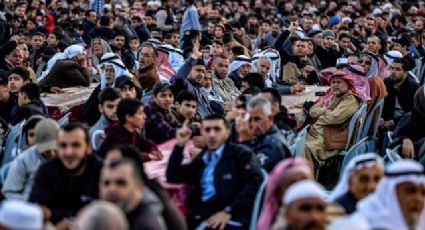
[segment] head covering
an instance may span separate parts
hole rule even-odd
[[[57,145],[57,136],[59,131],[59,127],[58,123],[53,120],[49,118],[48,119],[44,119],[37,123],[37,124],[34,131],[36,148],[39,153],[43,153],[47,151],[48,150],[56,149]]]
[[[84,47],[80,45],[76,44],[77,45],[72,45],[66,48],[63,53],[64,53],[66,59],[70,59],[81,54],[82,54],[86,55],[86,51]]]
[[[331,30],[324,30],[322,33],[322,37],[325,38],[329,36],[336,38],[335,37],[335,33]]]
[[[307,34],[307,36],[311,38],[315,36],[317,34],[321,33],[323,32],[319,29],[311,29]]]
[[[377,8],[375,8],[372,13],[374,16],[382,15],[382,13],[383,13],[381,9]]]
[[[105,53],[102,57],[99,65],[98,66],[99,71],[101,78],[101,89],[103,89],[107,86],[107,82],[105,73],[104,68],[107,65],[112,65],[115,71],[115,79],[114,84],[109,87],[113,87],[115,86],[115,82],[117,78],[123,75],[131,76],[129,72],[120,58],[116,54],[112,53]]]
[[[354,86],[356,93],[362,100],[367,102],[367,101],[371,100],[370,95],[370,91],[369,82],[365,75],[364,70],[360,65],[347,65],[341,70],[345,72],[345,73],[354,77]]]
[[[244,55],[238,55],[232,62],[229,67],[229,74],[238,69],[242,66],[247,64],[251,66],[252,66],[250,58]]]
[[[385,60],[387,63],[387,65],[391,65],[393,62],[395,60],[403,58],[403,54],[402,56],[401,52],[394,50],[393,50],[386,52],[384,55]]]
[[[262,211],[257,226],[257,230],[266,230],[270,229],[278,212],[279,208],[279,204],[281,197],[276,197],[276,190],[279,186],[282,179],[282,177],[298,172],[304,172],[308,175],[312,175],[313,171],[311,163],[303,158],[296,157],[294,158],[286,159],[277,164],[269,175],[265,191],[265,194]]]
[[[367,154],[362,154],[355,157],[351,160],[345,168],[341,178],[336,186],[328,198],[329,202],[333,202],[339,197],[346,194],[349,190],[349,181],[351,177],[356,170],[360,170],[366,168],[372,167],[377,165],[383,168],[383,160],[377,154],[373,153],[365,153]]]
[[[372,78],[378,75],[379,73],[378,65],[379,59],[377,56],[369,52],[366,52],[360,55],[362,56],[364,55],[370,57],[371,61],[371,65],[370,70],[366,73],[366,77],[368,78]]]
[[[0,211],[0,224],[5,227],[9,229],[39,230],[43,229],[43,216],[42,211],[40,207],[34,204],[22,201],[12,200],[6,200],[1,204]]]
[[[99,39],[101,43],[102,47],[102,55],[109,52],[112,52],[112,50],[109,44],[103,39],[99,37],[98,37],[91,40],[91,54],[92,62],[93,66],[95,66],[99,65],[100,61],[100,59],[99,57],[95,55],[94,48],[94,40]]]
[[[351,215],[347,216],[344,216],[336,220],[330,224],[327,228],[327,230],[372,230],[368,224],[366,219],[359,215]]]
[[[401,35],[397,38],[393,40],[393,43],[397,43],[403,46],[410,46],[410,39],[405,35],[403,34]]]
[[[115,87],[120,88],[125,85],[130,85],[136,88],[137,88],[137,87],[131,78],[126,75],[125,75],[118,77],[115,82]]]
[[[159,81],[161,82],[156,83],[153,88],[153,94],[154,96],[161,92],[163,92],[167,90],[167,89],[171,89],[171,91],[174,91],[174,89],[173,85],[168,82],[164,81]]]
[[[268,48],[256,54],[252,57],[252,72],[256,72],[256,65],[259,58],[263,56],[267,57],[271,59],[272,63],[271,67],[269,71],[269,77],[272,82],[277,82],[279,77],[278,78],[279,74],[280,58],[279,53],[276,49],[270,48]]]
[[[422,117],[425,118],[425,87],[423,86],[421,86],[417,91],[414,98],[414,106],[413,110],[417,113]]]
[[[342,22],[345,23],[351,23],[352,21],[353,20],[349,17],[344,17],[343,19],[342,17]]]
[[[341,20],[340,17],[335,15],[336,16],[332,16],[329,21],[330,26],[332,26],[340,23]]]
[[[285,206],[289,205],[295,201],[302,199],[311,198],[318,198],[324,200],[322,201],[326,201],[326,192],[322,185],[313,180],[306,179],[295,183],[288,188],[283,198],[283,203]]]
[[[425,185],[424,167],[416,161],[410,160],[400,160],[389,165],[385,173],[385,177],[379,182],[376,191],[357,203],[357,213],[366,219],[372,229],[388,229],[407,230],[409,229],[406,223],[399,204],[396,191],[396,186],[401,183],[410,182],[417,184]]]

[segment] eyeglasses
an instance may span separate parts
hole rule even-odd
[[[359,60],[359,64],[363,64],[363,63],[367,65],[371,65],[371,61],[365,60]]]

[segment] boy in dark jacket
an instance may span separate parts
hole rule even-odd
[[[48,114],[46,108],[40,99],[40,95],[41,89],[36,83],[28,83],[23,85],[20,90],[18,94],[18,104],[19,106],[15,115],[12,119],[11,124],[14,125],[34,115],[40,115],[47,116]]]

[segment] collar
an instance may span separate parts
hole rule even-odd
[[[209,162],[208,157],[210,153],[214,154],[214,155],[218,156],[219,159],[222,158],[225,146],[225,144],[222,144],[220,147],[213,151],[207,149],[205,153],[202,158],[204,161],[204,162],[208,163]]]

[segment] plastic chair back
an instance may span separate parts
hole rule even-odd
[[[22,130],[26,120],[24,120],[14,126],[10,127],[10,128],[7,135],[6,134],[5,144],[3,150],[3,157],[2,166],[3,166],[7,163],[12,161],[20,152],[20,148],[19,147],[20,141],[22,134]]]
[[[380,99],[378,102],[370,112],[366,119],[364,127],[362,131],[361,136],[363,138],[367,136],[369,132],[370,128],[376,113],[379,115],[376,117],[380,118],[382,114],[382,112],[384,105],[384,99]],[[378,126],[379,125],[375,124],[374,129],[372,136],[372,137],[376,137],[376,135],[378,130]]]
[[[293,153],[293,156],[297,156],[301,157],[302,155],[303,154],[305,141],[308,129],[310,125],[308,125],[302,129],[298,134],[294,144],[295,144],[295,149]]]
[[[256,228],[256,224],[257,224],[261,209],[263,198],[263,196],[268,179],[268,175],[266,171],[263,169],[261,169],[261,173],[263,177],[263,180],[257,193],[255,199],[252,211],[250,226],[249,230],[255,230]]]
[[[353,158],[361,154],[363,154],[367,152],[368,151],[367,138],[364,138],[352,146],[351,147],[348,151],[342,153],[341,155],[344,155],[344,159],[343,159],[341,167],[340,172],[343,172],[344,169]],[[340,173],[340,178],[342,175],[342,173]]]
[[[385,155],[383,158],[385,165],[386,166],[387,166],[394,162],[401,160],[402,158],[399,154],[398,152],[401,146],[399,145],[398,145],[392,149],[388,149],[387,147]]]
[[[60,127],[62,127],[68,124],[69,123],[69,119],[71,114],[71,112],[68,112],[57,121]]]
[[[347,144],[345,150],[349,149],[350,143],[351,145],[352,140],[356,141],[359,134],[359,132],[358,131],[361,130],[362,124],[363,123],[362,119],[359,119],[364,110],[366,106],[366,104],[364,103],[362,103],[359,108],[359,109],[352,117],[349,123],[349,128],[348,139]],[[355,130],[356,124],[359,124],[357,132],[355,134]]]

